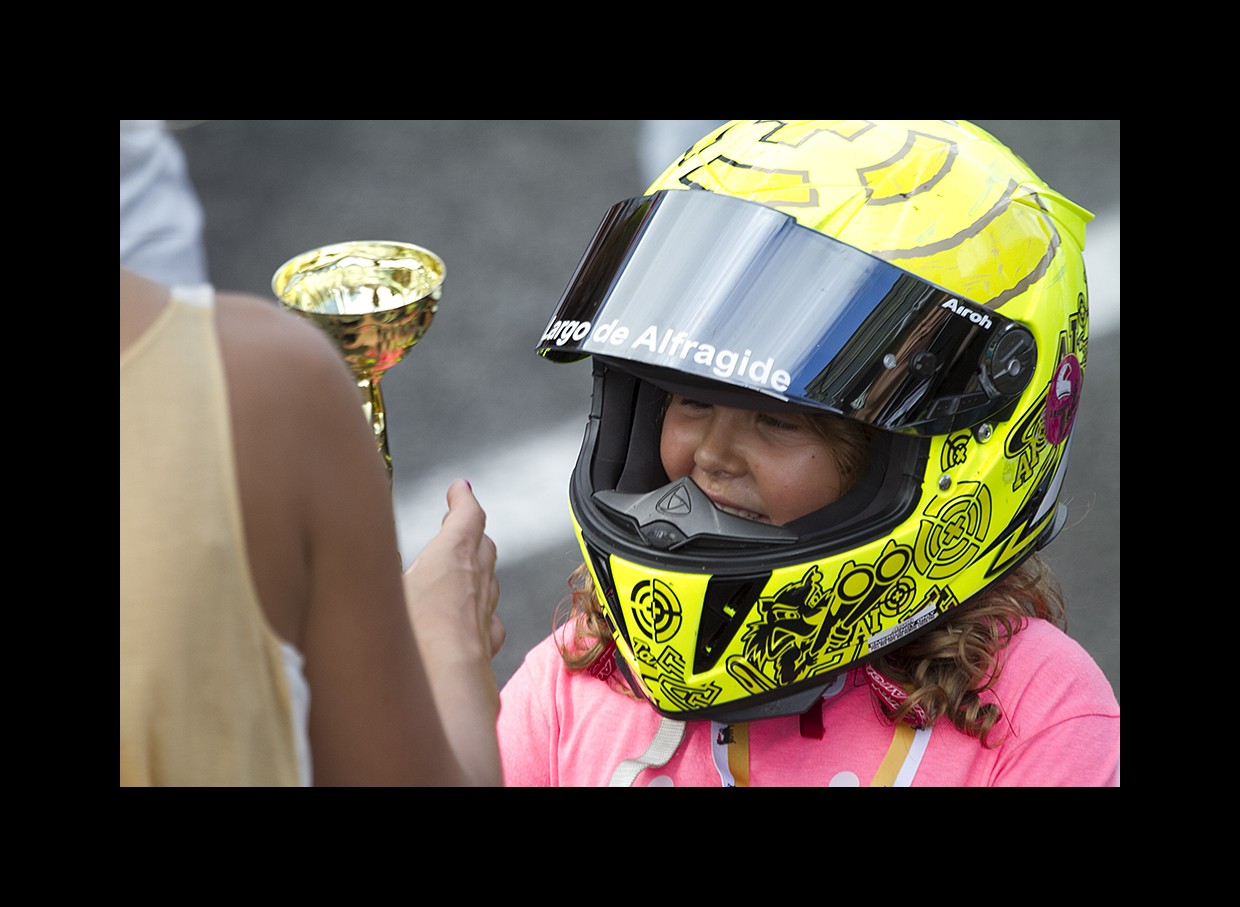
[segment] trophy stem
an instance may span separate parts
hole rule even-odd
[[[359,378],[356,383],[363,396],[363,410],[373,429],[377,448],[385,464],[390,485],[393,481],[393,468],[386,435],[384,404],[378,377],[370,378]]]

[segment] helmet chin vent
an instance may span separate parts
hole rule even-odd
[[[592,499],[608,512],[629,522],[647,544],[660,550],[673,550],[692,541],[741,546],[757,543],[794,543],[798,538],[795,533],[785,528],[756,522],[729,514],[715,507],[709,497],[689,478],[685,477],[646,494],[628,494],[615,491],[595,492]]]
[[[727,579],[716,577],[711,580],[704,598],[697,647],[695,653],[693,669],[694,673],[701,673],[714,667],[737,633],[744,624],[759,594],[770,579],[770,572],[760,574]]]

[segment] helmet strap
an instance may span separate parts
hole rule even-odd
[[[822,716],[823,698],[819,697],[809,709],[800,715],[800,733],[802,737],[819,740],[824,737],[824,729]]]
[[[640,773],[649,767],[658,768],[664,766],[675,753],[683,738],[686,722],[661,716],[659,726],[653,739],[645,751],[639,756],[623,760],[615,769],[609,783],[613,787],[631,787]]]

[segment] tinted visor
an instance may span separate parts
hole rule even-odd
[[[555,361],[574,361],[592,354],[632,363],[638,372],[674,373],[693,382],[720,382],[798,405],[840,413],[887,429],[939,433],[993,418],[1014,402],[1033,375],[1036,353],[1033,336],[1018,323],[920,279],[883,260],[798,224],[792,217],[767,206],[701,190],[667,190],[617,203],[606,215],[538,343],[538,354]]]

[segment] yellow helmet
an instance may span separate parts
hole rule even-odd
[[[900,646],[943,619],[1052,539],[1067,513],[1059,502],[1086,360],[1089,299],[1082,253],[1089,213],[1050,188],[1015,154],[973,123],[940,120],[730,121],[697,142],[638,197],[619,202],[607,213],[538,342],[539,354],[556,362],[594,357],[594,401],[569,494],[574,525],[631,684],[666,716],[731,721],[798,713],[810,706],[839,672]],[[669,390],[726,405],[836,413],[877,428],[868,470],[845,497],[782,528],[758,524],[718,511],[689,478],[669,483],[656,450],[664,397]]]

